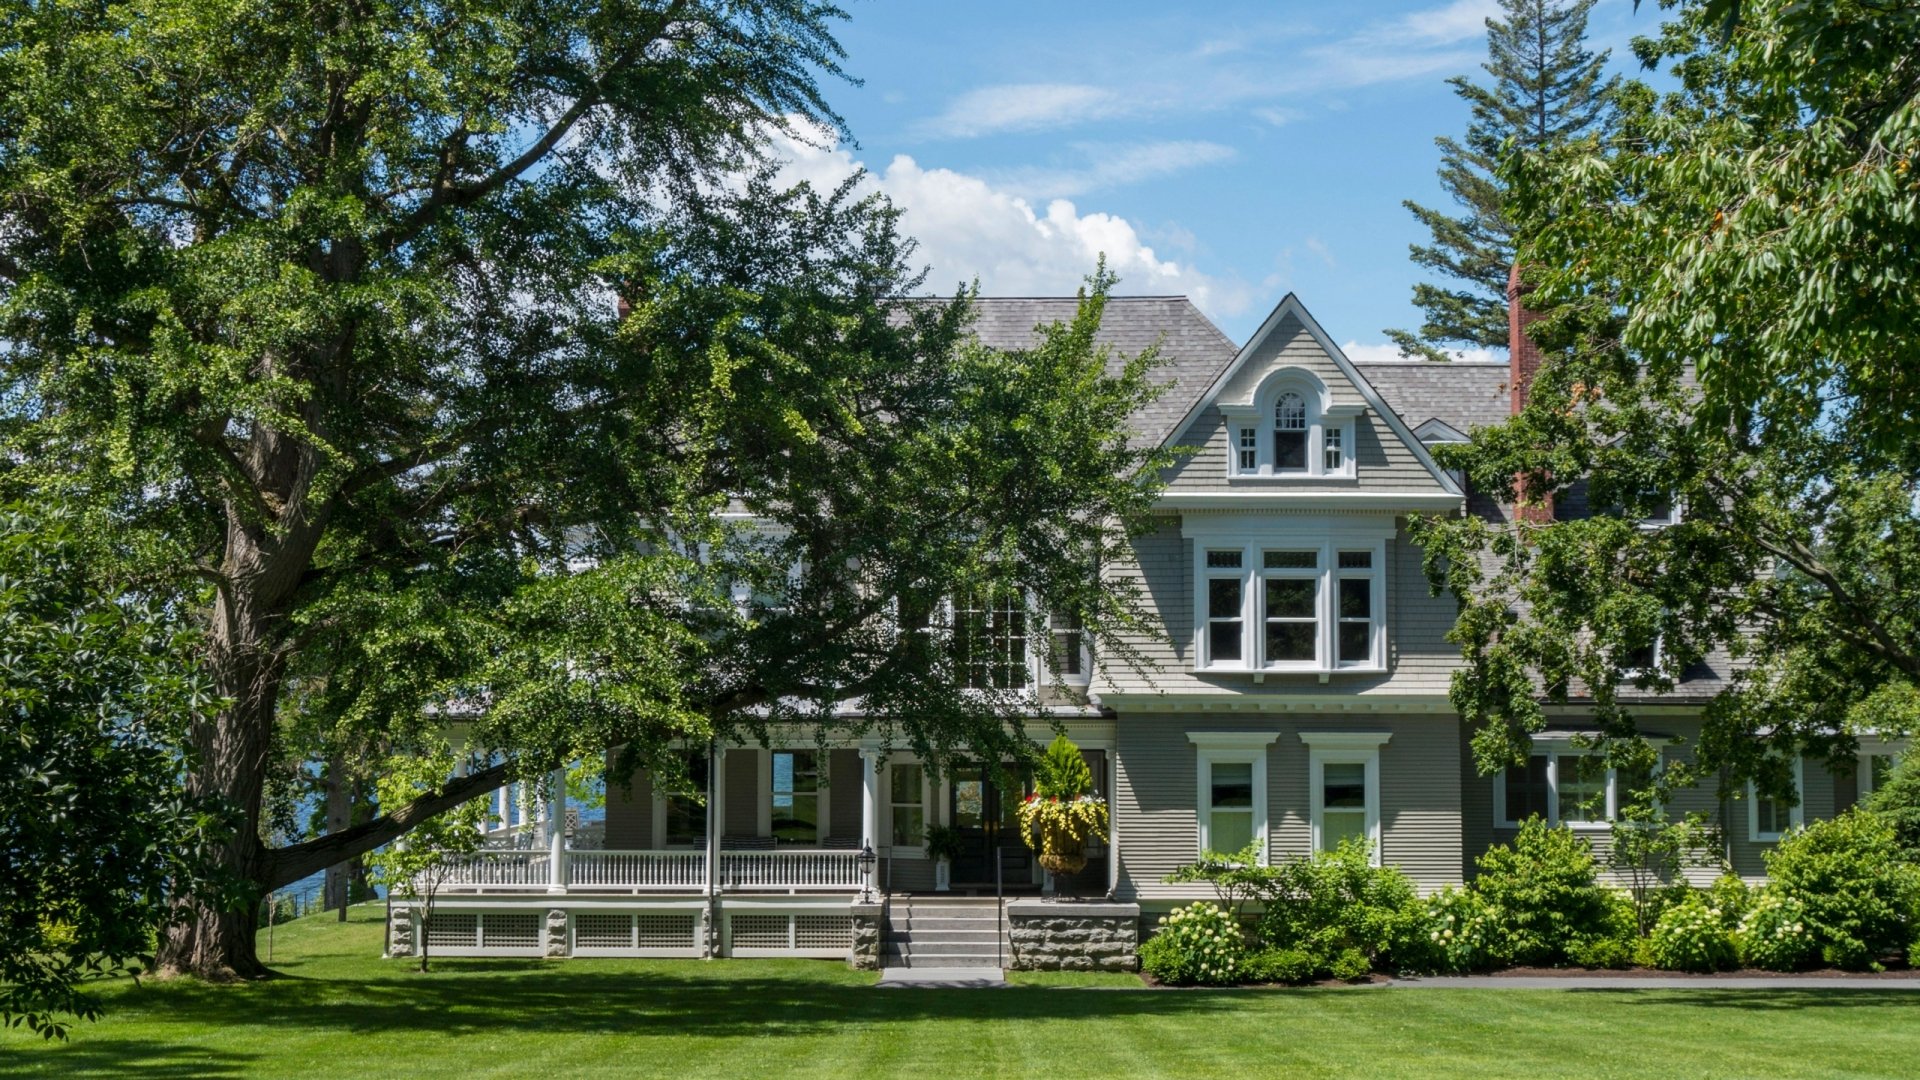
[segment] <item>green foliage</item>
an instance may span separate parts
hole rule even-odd
[[[1496,845],[1481,856],[1472,888],[1487,902],[1500,943],[1494,952],[1520,965],[1553,965],[1566,961],[1568,945],[1580,938],[1608,935],[1615,907],[1608,890],[1597,884],[1597,866],[1589,844],[1566,827],[1550,828],[1537,817],[1524,822],[1510,845]]]
[[[1278,868],[1262,865],[1260,861],[1262,841],[1257,837],[1240,851],[1231,853],[1204,850],[1195,862],[1181,867],[1163,880],[1171,884],[1206,882],[1214,888],[1219,904],[1240,922],[1248,903],[1272,896],[1277,888]]]
[[[1595,969],[1625,969],[1635,965],[1639,940],[1636,936],[1603,936],[1574,939],[1566,949],[1568,961],[1572,966]]]
[[[1358,956],[1362,974],[1374,967],[1389,968],[1406,952],[1418,948],[1423,910],[1411,880],[1397,868],[1370,866],[1370,845],[1365,839],[1350,839],[1336,850],[1288,860],[1274,867],[1257,936],[1267,947],[1302,951],[1314,958],[1318,969],[1344,979],[1351,979],[1352,958]]]
[[[1093,793],[1094,787],[1091,771],[1077,745],[1063,735],[1056,735],[1034,767],[1035,793],[1044,798],[1070,799]]]
[[[485,799],[472,799],[416,824],[402,839],[374,853],[368,860],[377,882],[389,889],[390,893],[424,900],[422,927],[431,927],[438,892],[462,859],[480,849],[483,830],[490,819]],[[441,793],[453,771],[454,755],[443,745],[426,753],[392,757],[384,764],[377,788],[383,805],[403,805]],[[420,971],[429,969],[428,943],[431,932],[423,932],[419,939]]]
[[[1344,981],[1353,982],[1368,979],[1373,969],[1373,963],[1365,952],[1358,948],[1350,947],[1341,950],[1333,956],[1328,965],[1328,970],[1332,977]]]
[[[1241,965],[1241,980],[1247,983],[1270,983],[1297,984],[1313,981],[1323,966],[1316,957],[1300,949],[1262,948],[1249,953]]]
[[[1230,914],[1212,903],[1198,902],[1160,917],[1158,931],[1141,946],[1141,968],[1159,981],[1172,985],[1228,985],[1241,981],[1246,950],[1243,932]]]
[[[1719,834],[1704,813],[1671,820],[1659,807],[1635,805],[1625,809],[1613,822],[1607,865],[1617,876],[1625,879],[1638,935],[1648,934],[1671,899],[1686,891],[1686,886],[1671,884],[1687,866],[1718,865],[1721,861],[1717,854]]]
[[[1603,76],[1609,52],[1592,53],[1584,45],[1591,0],[1502,0],[1502,16],[1488,20],[1488,87],[1461,76],[1447,80],[1472,114],[1463,144],[1446,136],[1434,140],[1441,151],[1440,183],[1461,212],[1458,217],[1408,201],[1403,203],[1432,234],[1431,244],[1410,246],[1415,264],[1454,280],[1451,289],[1425,282],[1414,286],[1413,301],[1426,317],[1417,335],[1406,331],[1386,331],[1407,354],[1446,359],[1440,347],[1447,344],[1500,348],[1507,344],[1506,283],[1514,252],[1513,228],[1503,208],[1506,185],[1497,174],[1499,162],[1516,147],[1536,148],[1569,141],[1605,125],[1612,82]]]
[[[1737,924],[1749,911],[1755,900],[1754,890],[1737,874],[1729,871],[1716,878],[1706,891],[1705,899],[1709,907],[1720,911],[1725,922],[1730,926]]]
[[[1818,954],[1818,945],[1807,923],[1804,905],[1792,897],[1771,889],[1763,889],[1742,916],[1734,936],[1734,942],[1741,963],[1749,967],[1778,971],[1793,971],[1807,966]]]
[[[1419,969],[1452,974],[1464,974],[1492,969],[1509,962],[1505,952],[1506,938],[1495,921],[1496,914],[1477,890],[1447,886],[1428,897],[1423,906],[1422,920],[1427,939],[1426,948],[1420,961],[1409,960],[1410,965]]]
[[[1653,965],[1662,969],[1695,972],[1709,972],[1732,968],[1736,962],[1735,947],[1722,912],[1709,906],[1706,900],[1696,895],[1667,909],[1661,916],[1647,940],[1646,952]]]
[[[1910,749],[1900,756],[1887,780],[1873,791],[1867,802],[1867,807],[1891,826],[1908,862],[1920,863],[1920,754]]]
[[[948,826],[930,825],[925,829],[925,853],[927,858],[933,860],[954,858],[961,852],[961,838],[958,830]]]
[[[1892,826],[1877,816],[1854,809],[1790,834],[1765,855],[1770,882],[1767,891],[1785,901],[1797,902],[1822,959],[1833,966],[1854,970],[1877,969],[1883,959],[1910,946],[1920,919],[1920,867],[1904,859]]]
[[[75,515],[41,505],[0,504],[0,717],[0,968],[0,1026],[23,1025],[47,1038],[65,1038],[72,1019],[98,1019],[102,1006],[86,984],[148,965],[170,887],[198,880],[194,859],[225,824],[211,803],[191,798],[183,789],[185,731],[195,713],[218,706],[192,661],[197,642],[188,623],[149,596],[101,589],[89,544]]]

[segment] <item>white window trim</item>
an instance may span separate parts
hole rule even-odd
[[[897,804],[893,797],[892,781],[894,765],[915,765],[922,769],[922,791],[921,808],[924,827],[934,827],[934,809],[933,784],[923,762],[916,758],[905,760],[883,762],[882,803],[885,819],[881,824],[881,835],[890,840],[894,833],[894,811]],[[890,857],[922,859],[926,857],[924,842],[919,845],[888,845]]]
[[[1258,861],[1261,866],[1270,864],[1270,837],[1268,828],[1267,781],[1268,748],[1280,737],[1277,731],[1231,731],[1225,732],[1187,731],[1187,738],[1195,748],[1196,772],[1196,851],[1210,850],[1211,770],[1215,763],[1252,765],[1252,834],[1258,842]]]
[[[812,752],[817,754],[819,763],[817,788],[814,794],[817,801],[816,846],[830,835],[831,808],[828,784],[832,752],[811,747],[776,746],[758,752],[758,782],[759,796],[757,821],[759,837],[772,837],[772,763],[775,752]]]
[[[1546,742],[1537,738],[1529,756],[1547,755],[1548,810],[1547,823],[1550,827],[1560,827],[1558,762],[1561,756],[1576,757],[1601,756],[1605,753],[1597,748],[1583,748],[1563,742]],[[1619,770],[1610,766],[1607,771],[1605,798],[1605,820],[1596,822],[1565,822],[1567,827],[1577,832],[1595,832],[1609,830],[1617,819],[1620,807]],[[1503,768],[1494,778],[1494,819],[1497,828],[1517,829],[1521,823],[1513,819],[1507,808],[1507,772]],[[1655,771],[1664,766],[1664,758],[1655,765]]]
[[[1224,528],[1206,528],[1213,523],[1190,520],[1182,535],[1193,541],[1193,669],[1200,672],[1289,673],[1326,674],[1342,672],[1379,673],[1387,670],[1387,557],[1392,524],[1370,528],[1268,530],[1251,537],[1238,519],[1229,519]],[[1318,556],[1318,640],[1314,662],[1264,663],[1264,552],[1270,550],[1316,551]],[[1338,659],[1338,578],[1370,574],[1373,630],[1368,661],[1342,664]],[[1241,581],[1241,660],[1215,663],[1210,654],[1208,579],[1235,576]],[[1338,553],[1342,551],[1370,551],[1373,564],[1369,571],[1339,570]],[[1237,550],[1242,554],[1239,571],[1207,567],[1207,552]],[[1274,571],[1282,576],[1299,576],[1302,571]]]
[[[1370,843],[1370,862],[1376,867],[1382,865],[1384,852],[1380,805],[1380,749],[1392,736],[1386,732],[1300,732],[1300,738],[1309,748],[1311,851],[1321,852],[1324,832],[1324,764],[1364,764],[1365,802],[1365,833]]]
[[[1028,650],[1034,673],[1034,686],[1047,685],[1083,688],[1090,686],[1092,677],[1092,654],[1083,620],[1081,628],[1074,632],[1079,634],[1080,673],[1076,675],[1062,671],[1056,676],[1048,660],[1057,632],[1054,627],[1052,614],[1039,611],[1037,604],[1029,604],[1042,621],[1045,644],[1045,651],[1035,648],[1033,635],[1028,636]]]
[[[1761,830],[1758,810],[1760,799],[1755,783],[1750,779],[1745,787],[1748,806],[1749,841],[1754,843],[1777,842],[1785,836],[1786,832],[1765,832]],[[1792,773],[1796,801],[1789,813],[1789,831],[1803,827],[1806,790],[1804,780],[1804,758],[1795,756]]]
[[[1657,631],[1652,646],[1652,664],[1651,668],[1623,667],[1620,676],[1623,681],[1634,681],[1645,678],[1650,679],[1656,677],[1666,661],[1664,638],[1664,631]]]
[[[1218,406],[1226,420],[1227,472],[1230,481],[1269,481],[1338,480],[1356,478],[1355,422],[1366,406],[1358,404],[1335,404],[1325,384],[1309,371],[1299,368],[1282,368],[1269,375],[1247,404],[1222,403]],[[1307,404],[1306,469],[1277,471],[1274,460],[1275,409],[1280,396],[1289,392],[1300,394]],[[1256,466],[1250,471],[1240,468],[1241,432],[1248,427],[1255,431]],[[1341,468],[1330,471],[1325,466],[1326,432],[1337,431],[1342,453]]]

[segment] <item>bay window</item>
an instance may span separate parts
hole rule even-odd
[[[1243,538],[1200,533],[1196,547],[1195,588],[1195,656],[1198,670],[1264,672],[1380,671],[1386,667],[1385,620],[1385,533],[1330,536],[1323,531],[1316,535]]]

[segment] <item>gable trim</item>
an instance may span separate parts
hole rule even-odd
[[[1454,443],[1463,443],[1470,442],[1470,436],[1438,417],[1434,417],[1427,420],[1414,429],[1414,435],[1423,442],[1430,441]]]
[[[1446,471],[1440,468],[1420,440],[1415,437],[1395,410],[1387,406],[1376,390],[1326,333],[1293,292],[1289,292],[1224,369],[1162,438],[1162,445],[1184,434],[1209,404],[1214,402],[1232,378],[1289,314],[1296,317],[1310,336],[1325,352],[1372,409],[1403,443],[1441,489],[1455,498],[1464,498],[1463,493]]]

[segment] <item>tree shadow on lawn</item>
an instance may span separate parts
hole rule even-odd
[[[829,984],[808,975],[755,975],[740,961],[721,961],[680,972],[592,971],[576,961],[560,966],[537,960],[461,960],[428,974],[398,973],[363,979],[289,977],[251,991],[178,983],[158,993],[135,992],[117,1005],[153,1020],[231,1022],[240,1015],[249,1026],[345,1031],[360,1034],[400,1033],[461,1035],[521,1026],[535,1016],[542,1033],[711,1038],[821,1035],[859,1025],[948,1020],[1053,1019],[1124,1020],[1129,1017],[1210,1014],[1265,1004],[1283,1014],[1289,997],[1335,995],[1359,1017],[1386,1005],[1379,995],[1347,990],[1208,991],[1108,993],[1053,987],[1015,987],[995,990],[912,988],[880,990],[864,985]],[[1920,995],[1868,990],[1633,990],[1624,988],[1567,992],[1614,995],[1624,1004],[1750,1010],[1917,1010]],[[1492,1007],[1501,992],[1465,991],[1484,994]]]
[[[0,1077],[35,1075],[133,1075],[160,1080],[231,1077],[255,1074],[256,1055],[198,1045],[189,1046],[136,1038],[107,1037],[89,1039],[86,1029],[75,1027],[76,1039],[65,1044],[32,1047],[38,1053],[25,1053],[26,1046],[11,1046],[0,1057]]]

